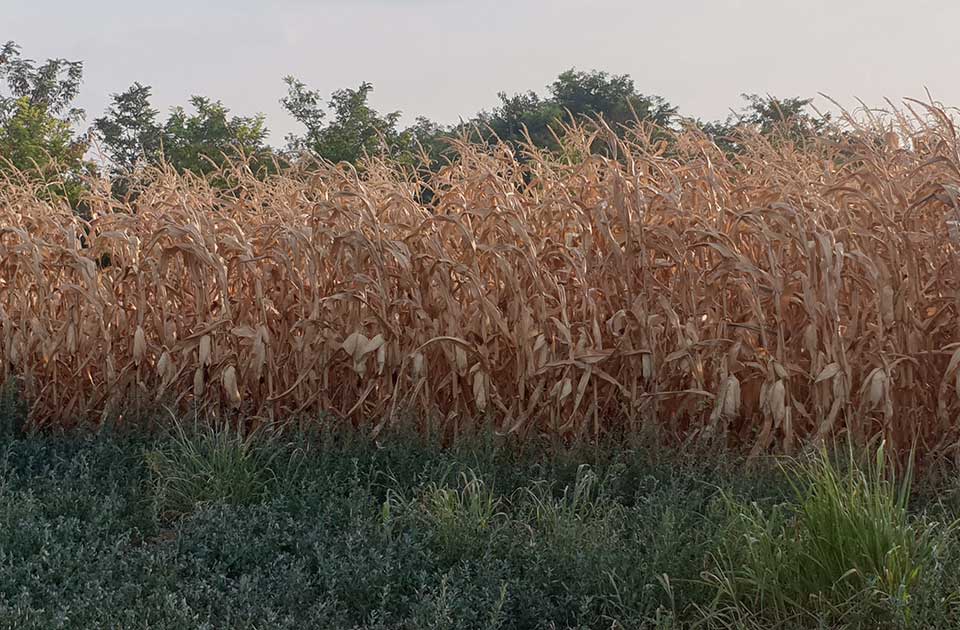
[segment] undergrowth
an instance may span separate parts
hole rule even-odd
[[[647,449],[533,448],[482,438],[442,447],[416,435],[392,436],[381,445],[344,430],[279,437],[241,431],[235,426],[205,427],[184,423],[165,435],[39,435],[6,440],[0,450],[0,627],[301,628],[770,628],[904,628],[953,627],[959,620],[960,558],[952,524],[955,505],[911,493],[911,476],[888,469],[882,450],[872,457],[811,455],[773,465]]]

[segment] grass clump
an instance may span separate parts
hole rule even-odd
[[[277,478],[271,466],[280,450],[272,440],[262,438],[255,431],[247,434],[225,422],[217,425],[196,423],[189,427],[176,421],[169,440],[146,453],[146,461],[151,477],[158,516],[175,517],[191,512],[198,506],[214,503],[233,505],[246,505],[265,499],[270,482]]]
[[[725,538],[717,570],[706,575],[716,590],[716,599],[706,617],[724,627],[818,627],[822,625],[853,627],[910,627],[914,593],[925,569],[930,565],[947,529],[908,513],[912,475],[912,458],[901,476],[889,465],[882,444],[873,457],[863,461],[850,452],[843,466],[823,452],[786,468],[793,483],[796,502],[776,505],[766,510],[755,504],[745,505],[731,502],[731,530]]]
[[[449,484],[445,479],[429,482],[423,490],[419,503],[419,521],[432,531],[441,561],[452,564],[463,558],[481,555],[494,530],[507,517],[500,511],[501,500],[489,486],[471,469],[459,474],[457,483]]]
[[[23,401],[19,395],[19,391],[15,380],[11,378],[0,384],[0,440],[17,438],[22,436],[26,425],[27,411]]]

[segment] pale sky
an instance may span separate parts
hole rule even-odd
[[[87,110],[87,123],[102,113],[110,97],[136,81],[154,86],[154,105],[163,111],[197,93],[221,100],[237,114],[266,113],[274,145],[297,127],[277,102],[284,94],[283,75],[293,74],[324,94],[365,81],[375,84],[371,103],[381,111],[403,110],[405,122],[420,114],[447,124],[497,104],[496,92],[540,91],[558,74],[571,67],[630,74],[641,92],[663,96],[686,114],[707,119],[724,118],[745,91],[784,97],[824,93],[853,108],[856,96],[872,106],[883,106],[883,96],[898,102],[904,96],[923,97],[925,88],[948,105],[960,105],[958,26],[960,22],[960,2],[945,0],[801,0],[597,0],[589,3],[570,0],[312,0],[148,0],[0,0],[0,41],[16,40],[29,58],[63,57],[85,61],[85,78],[78,104]]]

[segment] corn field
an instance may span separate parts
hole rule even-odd
[[[957,229],[960,219],[960,142],[951,119],[943,109],[913,104],[904,110],[843,127],[845,132],[798,144],[759,135],[748,137],[739,155],[727,155],[696,130],[655,134],[641,128],[619,140],[606,130],[569,129],[561,156],[460,143],[456,159],[430,177],[431,202],[419,202],[418,182],[390,161],[370,160],[359,173],[350,167],[293,168],[260,180],[239,163],[219,175],[237,183],[225,193],[205,179],[151,171],[139,196],[129,204],[111,198],[106,182],[91,182],[89,221],[45,198],[19,177],[0,182],[0,380],[17,379],[36,427],[103,422],[159,407],[276,425],[300,418],[352,424],[373,434],[402,423],[453,437],[483,422],[520,437],[549,436],[573,440],[648,433],[672,442],[710,440],[754,452],[788,452],[845,434],[952,455],[960,437],[960,273]]]

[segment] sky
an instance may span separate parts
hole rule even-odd
[[[375,86],[370,102],[381,112],[401,110],[407,123],[420,114],[442,123],[453,123],[497,104],[497,92],[546,91],[546,86],[564,69],[600,70],[632,76],[640,93],[664,96],[684,114],[708,120],[722,118],[741,104],[740,93],[749,92],[783,97],[827,95],[852,109],[858,98],[871,106],[884,106],[883,98],[925,97],[926,91],[948,105],[960,105],[960,81],[955,77],[960,51],[955,42],[960,16],[960,2],[916,0],[593,0],[338,0],[0,0],[0,41],[15,40],[29,58],[63,57],[85,61],[84,84],[77,104],[87,110],[87,122],[103,113],[110,96],[136,81],[153,86],[155,106],[164,111],[196,94],[219,99],[237,114],[265,113],[274,145],[299,127],[278,104],[285,91],[282,77],[292,74],[323,94],[369,81]],[[814,104],[826,110],[831,104],[818,96]]]

